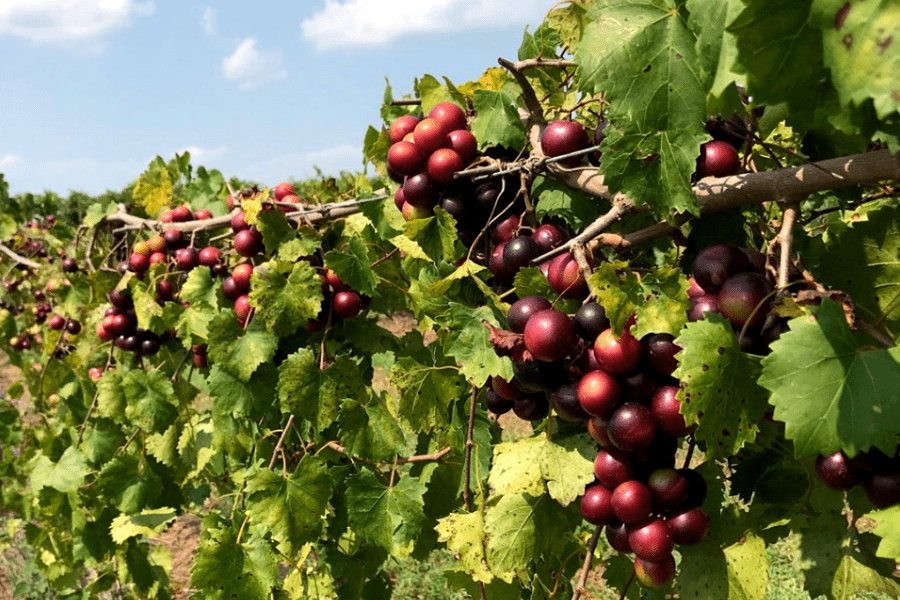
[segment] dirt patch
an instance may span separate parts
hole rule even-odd
[[[175,600],[185,600],[190,597],[193,590],[190,589],[191,568],[198,548],[202,521],[200,517],[192,514],[184,514],[175,519],[172,525],[153,540],[154,544],[161,545],[169,552],[171,559],[170,581],[175,593]]]

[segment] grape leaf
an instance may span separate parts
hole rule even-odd
[[[416,88],[417,94],[421,101],[421,109],[424,114],[428,114],[435,105],[442,102],[450,102],[459,105],[464,106],[465,102],[464,98],[448,79],[444,77],[444,84],[442,84],[432,75],[426,74],[416,82]]]
[[[737,52],[735,37],[724,29],[733,21],[743,8],[743,3],[738,0],[688,0],[686,6],[689,12],[688,25],[696,34],[700,78],[705,88],[709,90],[707,101],[707,114],[727,116],[743,109],[734,81],[739,79],[732,69]]]
[[[247,492],[247,514],[264,531],[283,546],[282,551],[291,556],[304,544],[315,540],[323,526],[325,513],[333,491],[333,486],[324,460],[309,454],[303,457],[293,471],[286,477],[267,468],[254,467],[246,474]]]
[[[277,584],[278,566],[275,554],[264,539],[254,536],[239,538],[237,528],[212,512],[204,520],[202,537],[191,572],[191,586],[197,590],[193,597],[212,600],[228,600],[235,598],[250,600],[268,600],[271,596],[271,590]]]
[[[246,415],[252,418],[259,418],[272,404],[274,399],[271,391],[277,387],[278,373],[275,365],[267,364],[260,367],[246,383],[242,381],[218,365],[212,365],[207,381],[210,393],[213,397],[213,412],[220,415]]]
[[[762,539],[749,533],[737,543],[723,548],[719,546],[719,542],[709,536],[698,544],[679,547],[682,558],[674,588],[679,597],[685,600],[704,600],[708,598],[718,598],[732,600],[761,600],[765,597],[766,587],[768,583],[768,558],[765,545]]]
[[[415,431],[426,431],[437,427],[444,428],[449,422],[449,405],[467,393],[465,381],[456,368],[447,366],[422,364],[410,357],[399,358],[391,370],[391,384],[397,391],[399,398],[395,415]]]
[[[407,222],[404,226],[404,234],[419,245],[430,259],[436,262],[448,262],[456,258],[455,242],[458,239],[454,217],[439,207],[435,207],[434,216],[422,219],[415,219]]]
[[[739,542],[724,548],[724,552],[728,575],[729,598],[753,600],[762,600],[765,596],[768,583],[768,557],[765,543],[760,537],[748,533]]]
[[[493,575],[486,567],[486,560],[484,544],[484,516],[482,512],[477,511],[469,513],[454,513],[441,518],[436,527],[438,534],[438,540],[447,544],[447,548],[455,553],[459,558],[461,568],[476,582],[488,583],[493,579]]]
[[[565,221],[571,231],[581,231],[609,208],[609,203],[601,200],[596,197],[572,188],[564,183],[542,175],[537,175],[531,189],[531,195],[535,203],[535,217],[539,222],[548,217],[560,218]]]
[[[425,520],[423,496],[426,490],[426,483],[410,475],[400,476],[399,480],[389,487],[381,482],[371,470],[361,470],[358,474],[351,476],[347,483],[347,497],[350,526],[360,539],[367,541],[383,549],[394,556],[406,556],[413,550],[416,540],[420,534]]]
[[[758,431],[756,423],[762,419],[768,407],[766,392],[755,382],[760,369],[757,360],[742,351],[729,322],[719,315],[707,313],[707,320],[688,324],[675,341],[683,349],[676,355],[680,364],[672,375],[681,381],[682,386],[678,393],[682,412],[688,424],[697,423],[694,438],[706,443],[706,459],[732,456],[745,444],[754,440]]]
[[[508,84],[498,91],[480,89],[476,89],[472,100],[476,115],[472,120],[470,128],[478,141],[481,149],[491,146],[502,146],[510,148],[521,148],[527,143],[525,128],[517,108],[517,96],[522,92],[513,84]]]
[[[771,345],[772,353],[763,359],[763,369],[759,384],[772,392],[771,402],[775,409],[774,418],[785,423],[785,436],[794,441],[796,456],[829,454],[843,448],[851,456],[875,446],[891,456],[896,450],[900,422],[900,347],[889,350],[866,350],[861,348],[847,324],[842,307],[826,298],[813,317],[801,317],[790,321],[790,330]]]
[[[375,402],[365,405],[354,399],[347,399],[341,404],[339,421],[340,431],[339,438],[348,456],[364,456],[376,460],[390,462],[394,456],[402,453],[405,443],[404,435],[401,426],[390,413],[388,408],[382,403]]]
[[[736,38],[737,52],[735,70],[746,75],[746,85],[756,104],[777,104],[785,101],[789,103],[795,116],[800,117],[803,109],[811,110],[821,104],[831,86],[822,84],[827,81],[827,73],[823,64],[821,32],[808,23],[812,0],[789,2],[782,0],[762,0],[746,4],[744,9],[727,28]],[[800,122],[790,123],[796,127]]]
[[[127,455],[115,458],[103,467],[98,478],[98,483],[108,501],[121,512],[129,515],[138,513],[155,502],[160,495],[162,486],[162,482],[153,469],[142,465],[135,456]]]
[[[278,344],[277,339],[274,335],[263,329],[257,320],[251,320],[246,330],[239,325],[233,310],[223,309],[216,314],[210,325],[208,356],[213,364],[220,364],[223,368],[242,381],[248,381],[257,368],[262,364],[272,359]]]
[[[845,553],[835,574],[831,589],[831,597],[837,600],[849,600],[857,597],[863,592],[881,593],[890,598],[900,597],[900,585],[891,579],[883,576],[874,569],[860,562],[851,553]]]
[[[885,321],[885,326],[894,331],[900,324],[900,263],[896,260],[900,249],[900,210],[895,207],[884,207],[869,213],[867,220],[848,224],[841,221],[830,223],[823,235],[810,240],[807,247],[801,250],[804,263],[818,281],[827,286],[850,294],[858,309],[869,313],[872,321]]]
[[[325,254],[325,265],[334,271],[342,281],[356,291],[369,296],[375,295],[376,291],[377,278],[371,266],[371,262],[365,242],[357,237],[352,237],[348,242],[343,252],[331,251]]]
[[[488,307],[481,307],[473,309],[455,303],[450,306],[448,325],[453,329],[448,336],[447,354],[457,359],[461,371],[467,380],[477,387],[483,386],[490,376],[497,376],[510,380],[513,376],[512,363],[511,359],[498,357],[491,343],[489,330],[482,324],[485,320],[496,327],[500,327],[500,321]]]
[[[604,159],[600,165],[607,186],[627,194],[640,204],[647,203],[656,216],[668,218],[676,212],[698,213],[697,201],[691,189],[690,178],[695,169],[700,144],[709,137],[702,128],[706,118],[706,90],[701,80],[701,69],[696,47],[697,39],[673,0],[651,0],[640,2],[629,0],[602,0],[594,4],[589,11],[590,22],[575,53],[581,89],[589,94],[602,93],[611,104],[610,125],[601,147]]]
[[[290,263],[270,262],[256,266],[251,279],[250,304],[254,309],[254,318],[264,321],[268,329],[281,338],[295,332],[309,320],[313,319],[320,313],[322,302],[321,280],[313,267],[307,262]]]
[[[548,492],[553,499],[566,506],[583,494],[586,486],[594,480],[594,458],[596,454],[596,443],[586,434],[561,439],[548,440],[545,435],[494,445],[494,460],[488,482],[495,494],[510,494],[525,493],[536,497]]]
[[[484,518],[487,563],[494,574],[505,581],[512,582],[517,571],[527,569],[530,562],[536,559],[560,542],[560,537],[540,535],[549,528],[560,526],[567,520],[561,513],[562,509],[545,495],[535,497],[525,494],[510,494],[501,496],[487,507]]]
[[[125,415],[128,420],[138,425],[147,432],[162,432],[172,424],[177,417],[178,411],[174,388],[164,373],[157,371],[142,371],[134,370],[126,373],[121,382],[121,386],[126,402]]]
[[[896,505],[886,509],[871,512],[867,516],[876,522],[876,526],[873,532],[882,538],[877,551],[877,556],[900,562],[900,505]]]
[[[163,531],[177,516],[176,510],[168,507],[149,509],[136,514],[128,515],[123,514],[116,517],[113,521],[110,530],[113,541],[117,544],[121,544],[131,537],[143,536],[152,538]]]
[[[883,119],[900,108],[900,85],[897,80],[897,74],[900,70],[900,6],[891,0],[849,3],[841,0],[813,0],[810,22],[822,30],[824,64],[829,70],[832,82],[839,95],[842,104],[846,106],[852,103],[859,106],[871,98],[878,117]]]
[[[321,430],[331,424],[337,415],[341,401],[348,398],[361,398],[365,396],[364,378],[356,363],[346,356],[337,356],[329,367],[320,371],[314,351],[308,348],[301,348],[286,358],[279,368],[279,379],[277,388],[282,410],[286,412],[291,412],[301,419],[314,424]]]
[[[213,278],[209,268],[194,268],[188,272],[186,280],[180,286],[179,299],[189,303],[193,306],[198,305],[203,308],[215,310],[220,309],[220,292],[221,284]]]
[[[30,462],[30,486],[34,494],[44,487],[49,487],[64,493],[75,492],[82,484],[89,471],[86,459],[82,453],[73,446],[69,446],[55,462],[43,454],[39,454]]]
[[[156,300],[155,296],[147,291],[143,286],[133,285],[131,289],[138,326],[143,329],[157,333],[161,333],[168,328],[163,318],[163,308]]]
[[[633,313],[636,318],[636,327],[632,333],[639,338],[647,333],[664,332],[677,334],[687,320],[686,316],[689,305],[686,294],[689,285],[687,279],[676,267],[661,268],[654,273],[639,276],[626,262],[604,262],[596,268],[588,280],[590,289],[604,309],[614,332],[620,333]]]
[[[262,236],[264,247],[269,255],[271,255],[278,251],[282,245],[294,236],[291,226],[282,210],[263,210],[258,216],[256,226]]]

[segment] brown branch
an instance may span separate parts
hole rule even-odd
[[[789,275],[789,271],[791,264],[791,256],[793,245],[793,231],[799,210],[798,203],[794,202],[787,206],[783,212],[782,225],[776,237],[776,241],[779,247],[779,264],[777,282],[778,289],[786,289],[788,284]]]
[[[441,460],[453,450],[448,446],[439,451],[430,454],[416,455],[405,457],[398,456],[395,462],[390,463],[400,465],[409,463],[434,462]],[[341,454],[347,454],[346,448],[336,441],[332,441],[325,444],[324,447],[331,449]],[[357,458],[362,462],[368,464],[386,464],[363,458]],[[313,449],[316,445],[312,444],[306,448],[307,452]]]
[[[475,446],[474,439],[474,428],[477,397],[477,388],[472,384],[471,399],[469,409],[469,415],[467,429],[465,460],[464,470],[465,484],[463,492],[465,505],[468,512],[472,512],[473,509],[472,504],[470,482],[471,472],[472,452]]]
[[[278,440],[273,452],[268,468],[271,470],[273,467],[277,456],[281,450],[287,435],[293,424],[294,420],[294,415],[290,414],[287,422]]]
[[[42,266],[38,263],[22,256],[12,250],[2,243],[0,243],[0,250],[18,263],[25,265],[34,269],[38,269]]]
[[[591,569],[591,565],[594,553],[598,544],[599,538],[604,526],[596,526],[589,542],[588,547],[583,564],[580,570],[578,578],[574,587],[574,591],[571,600],[579,600],[584,592],[587,579]]]

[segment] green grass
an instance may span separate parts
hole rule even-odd
[[[394,584],[392,599],[397,600],[465,600],[470,597],[463,591],[452,589],[443,575],[444,568],[452,566],[455,562],[453,555],[447,550],[439,550],[432,553],[429,561],[418,561],[411,559],[403,559],[395,561],[393,565],[386,572]]]

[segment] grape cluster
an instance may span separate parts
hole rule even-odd
[[[818,477],[826,486],[839,491],[847,491],[857,486],[862,486],[868,499],[879,509],[883,509],[900,504],[900,451],[891,458],[876,448],[858,454],[851,459],[842,450],[829,455],[818,455],[815,465]]]
[[[389,133],[391,143],[387,157],[387,166],[390,176],[401,185],[395,194],[395,203],[407,220],[430,216],[438,202],[453,215],[452,197],[459,200],[459,195],[453,193],[456,173],[463,170],[476,156],[478,148],[475,136],[469,131],[465,112],[455,104],[445,101],[433,107],[425,118],[409,115],[401,116],[392,122]],[[448,205],[444,206],[444,196]]]
[[[650,586],[662,586],[674,577],[675,563],[671,552],[676,544],[696,544],[707,534],[708,518],[701,508],[706,489],[703,479],[695,470],[675,467],[675,455],[680,439],[692,433],[681,414],[676,393],[680,387],[672,375],[677,365],[674,355],[680,350],[669,333],[649,334],[639,340],[630,333],[630,322],[621,336],[614,335],[602,306],[593,301],[584,303],[573,316],[556,309],[542,296],[527,296],[513,302],[507,316],[508,331],[494,336],[508,338],[503,350],[513,357],[515,377],[509,381],[494,376],[486,393],[487,408],[496,415],[511,410],[519,417],[531,421],[546,418],[551,407],[563,419],[583,423],[600,447],[594,465],[596,480],[586,488],[580,504],[583,517],[592,524],[606,527],[607,540],[617,551],[635,554],[635,568],[641,581]]]
[[[765,256],[761,252],[727,243],[721,243],[706,247],[698,253],[693,262],[693,274],[688,295],[691,300],[691,307],[688,313],[689,321],[702,320],[707,312],[721,314],[731,323],[736,333],[743,333],[739,338],[743,350],[757,354],[766,354],[769,350],[769,345],[787,329],[787,320],[769,315],[774,296],[774,278],[767,270]],[[799,270],[792,266],[790,276],[792,280],[803,280]]]

